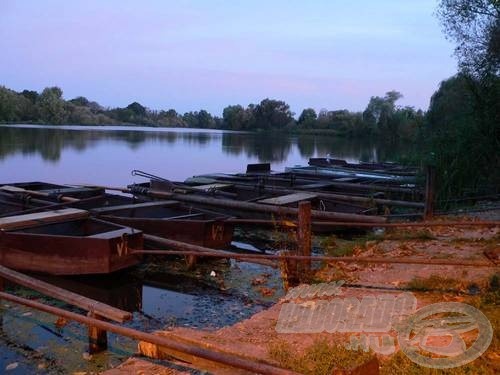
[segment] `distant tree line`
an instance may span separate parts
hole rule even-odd
[[[181,115],[173,109],[156,111],[134,102],[123,108],[106,108],[97,103],[81,96],[70,100],[64,100],[62,90],[57,87],[46,88],[40,93],[28,90],[16,92],[0,85],[0,123],[18,123],[104,125],[128,124],[167,127],[180,127],[252,131],[257,130],[280,130],[306,132],[317,131],[343,136],[353,137],[381,135],[388,138],[413,138],[424,121],[424,112],[410,107],[400,107],[395,104],[402,96],[399,92],[391,91],[382,97],[372,97],[363,113],[344,110],[331,111],[323,109],[318,113],[312,108],[304,109],[297,120],[289,105],[283,101],[266,98],[257,104],[250,104],[246,107],[239,105],[231,105],[224,108],[222,117],[214,116],[205,110],[187,112]]]

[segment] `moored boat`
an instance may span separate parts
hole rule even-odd
[[[230,246],[233,234],[234,226],[224,220],[229,216],[217,212],[198,209],[186,204],[174,201],[162,202],[152,202],[144,197],[140,198],[113,194],[104,193],[90,197],[84,197],[68,202],[73,207],[91,211],[91,216],[99,216],[101,219],[141,230],[145,233],[204,246],[208,247],[223,248]],[[14,188],[14,197],[10,198],[13,203],[12,210],[21,209],[20,200],[16,204],[15,196],[20,197],[23,190],[16,191]],[[49,203],[57,204],[59,199],[62,195],[49,194],[49,196],[42,198]],[[83,188],[64,188],[71,195],[74,189],[80,191],[99,191],[99,189]],[[33,183],[25,190],[34,192],[37,187],[51,187],[39,182],[35,187]],[[0,214],[3,206],[7,211],[7,206],[0,201]],[[8,185],[23,189],[17,183]],[[33,208],[33,206],[22,206],[26,209]],[[58,187],[57,191],[62,191],[64,187]],[[44,189],[45,193],[50,189]]]
[[[92,209],[91,213],[105,220],[139,229],[149,234],[212,248],[224,248],[230,246],[233,235],[234,226],[226,221],[229,217],[220,213],[201,209],[176,201],[156,201],[116,206],[111,206]]]
[[[414,184],[416,180],[414,175],[406,175],[392,174],[384,172],[371,171],[355,170],[346,168],[334,167],[304,166],[296,166],[292,167],[286,167],[284,172],[293,173],[299,176],[314,176],[322,178],[342,178],[359,179],[373,181],[380,183]]]
[[[130,253],[134,249],[143,249],[143,238],[142,231],[90,218],[88,212],[76,209],[65,209],[61,210],[0,218],[0,263],[4,266],[19,270],[31,271],[59,275],[100,274],[106,274],[133,266],[140,262],[142,256]]]

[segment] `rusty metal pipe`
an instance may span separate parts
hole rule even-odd
[[[262,362],[256,362],[245,358],[230,354],[217,352],[191,344],[174,341],[165,337],[155,335],[130,328],[120,326],[100,320],[88,317],[34,301],[19,297],[8,293],[0,292],[0,298],[14,303],[26,306],[90,326],[131,338],[147,342],[208,360],[260,374],[279,375],[298,375],[298,373],[274,366],[274,365]]]
[[[382,228],[418,227],[435,227],[458,226],[464,227],[471,226],[476,226],[493,227],[500,226],[500,221],[472,221],[468,222],[464,221],[436,222],[408,222],[386,223],[375,223],[353,222],[319,221],[313,221],[311,225],[318,227],[322,227],[326,228],[331,227],[353,227]],[[253,219],[245,219],[233,218],[231,219],[227,219],[226,222],[238,225],[256,225],[293,227],[297,225],[296,221],[269,220]]]
[[[164,250],[141,250],[137,249],[131,251],[131,254],[166,255],[196,256],[205,257],[241,259],[243,260],[248,259],[293,260],[308,261],[346,262],[347,263],[365,263],[388,264],[413,264],[432,265],[455,266],[490,267],[499,267],[492,263],[484,262],[460,261],[454,261],[434,259],[421,259],[381,258],[353,257],[310,256],[296,255],[258,254],[244,254],[225,252],[214,250],[216,251]]]

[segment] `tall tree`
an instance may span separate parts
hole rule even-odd
[[[393,117],[396,111],[396,102],[404,96],[400,93],[394,90],[386,93],[384,97],[380,97],[376,96],[371,98],[363,114],[363,118],[367,124],[369,128],[376,132],[378,132],[391,137],[397,137],[398,133],[397,124]]]
[[[496,0],[441,0],[438,9],[438,14],[447,37],[456,43],[455,53],[458,59],[460,69],[469,76],[481,79],[493,74],[498,76],[500,72],[500,1]]]
[[[52,87],[48,88],[45,88],[38,98],[37,103],[41,119],[44,123],[53,124],[61,124],[65,121],[66,117],[65,103],[62,97],[63,91],[58,87]]]
[[[462,194],[467,190],[479,193],[490,186],[495,190],[500,186],[500,155],[498,151],[500,147],[500,64],[500,2],[496,0],[441,0],[438,7],[438,14],[446,36],[456,43],[455,54],[458,60],[459,74],[442,83],[438,91],[433,95],[427,117],[429,128],[430,151],[434,157],[441,180],[439,184],[441,198],[447,198]]]
[[[254,112],[256,122],[256,126],[263,129],[282,129],[289,124],[293,122],[293,114],[290,109],[289,105],[284,102],[285,101],[273,100],[267,98],[263,100],[255,107]]]
[[[301,127],[308,128],[314,128],[316,124],[317,116],[316,111],[311,108],[307,108],[302,111],[302,112],[300,116],[299,115],[298,123]]]

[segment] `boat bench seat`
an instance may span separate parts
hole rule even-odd
[[[69,208],[64,209],[35,213],[0,218],[0,230],[11,230],[22,229],[45,224],[55,223],[63,221],[74,220],[86,218],[89,216],[89,212],[84,210]]]
[[[281,206],[296,203],[302,201],[315,199],[318,196],[315,194],[304,192],[299,192],[301,193],[296,193],[270,198],[263,199],[258,201],[258,203],[265,204],[276,205]]]

